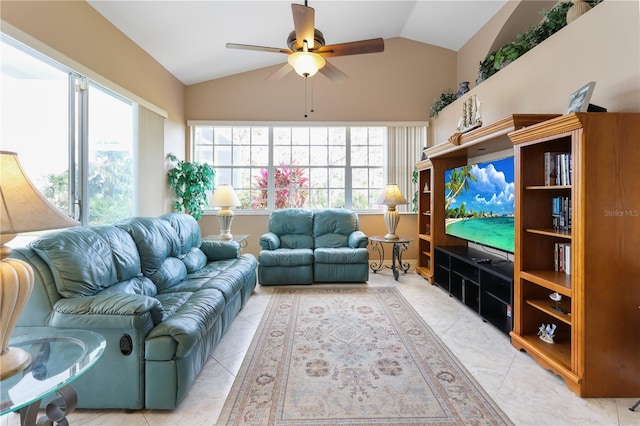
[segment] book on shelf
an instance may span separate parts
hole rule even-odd
[[[546,186],[561,185],[571,185],[571,171],[572,167],[571,162],[571,154],[564,152],[550,152],[544,152],[544,183]]]
[[[554,270],[569,275],[571,274],[571,243],[555,243],[554,252]]]
[[[552,227],[556,230],[567,231],[571,231],[571,215],[572,211],[571,198],[569,197],[553,197],[551,200],[552,206],[551,210],[552,222]]]

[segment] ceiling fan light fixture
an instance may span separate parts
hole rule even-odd
[[[318,70],[325,66],[326,60],[321,56],[311,52],[300,51],[289,55],[288,62],[295,70],[298,75],[305,77],[310,77],[316,74]]]

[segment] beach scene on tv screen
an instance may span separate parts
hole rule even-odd
[[[445,172],[445,203],[446,233],[461,238],[480,244],[510,252],[514,252],[514,176],[513,157],[460,167]]]

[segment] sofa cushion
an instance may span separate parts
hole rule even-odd
[[[358,230],[358,224],[357,217],[354,212],[344,209],[321,209],[314,212],[313,232],[315,237],[315,247],[348,247],[348,239],[351,233]]]
[[[181,250],[182,244],[177,233],[171,226],[168,221],[155,218],[150,218],[139,217],[127,219],[117,223],[116,226],[126,231],[130,234],[134,241],[140,256],[141,268],[143,275],[151,277],[161,267],[167,257],[174,257],[178,258],[181,254]]]
[[[311,249],[314,247],[313,234],[313,211],[304,209],[298,209],[293,208],[277,210],[271,213],[268,226],[270,231],[277,235],[280,239],[280,248],[299,249]]]
[[[175,230],[180,242],[180,255],[183,256],[189,253],[194,248],[200,247],[201,243],[201,232],[197,221],[190,215],[182,213],[170,213],[160,216],[159,218],[168,222],[173,229]]]
[[[30,247],[46,262],[52,273],[58,292],[65,297],[91,296],[119,282],[128,280],[139,275],[141,271],[141,263],[135,243],[128,233],[118,228],[110,226],[90,226],[57,231],[46,234],[30,243]]]
[[[181,259],[185,266],[188,273],[194,272],[199,270],[203,268],[207,263],[207,257],[201,249],[197,248],[193,248]]]
[[[369,257],[367,249],[362,248],[358,249],[350,248],[317,248],[314,252],[314,259],[315,263],[353,264],[363,263],[368,264]]]
[[[157,360],[179,358],[184,356],[204,338],[222,314],[225,306],[224,296],[217,290],[213,289],[204,289],[189,295],[188,299],[178,306],[174,312],[152,330],[146,338],[146,360]],[[170,337],[172,341],[168,341],[162,337]]]
[[[277,249],[279,250],[267,251],[263,250],[259,254],[258,262],[261,267],[284,266],[286,267],[299,266],[305,266],[313,264],[313,250],[309,249]]]
[[[103,290],[100,294],[137,294],[147,296],[156,296],[157,292],[157,286],[147,277],[141,275],[124,281],[119,282]]]
[[[158,321],[158,323],[164,321],[172,315],[192,296],[192,292],[173,292],[171,293],[159,294],[155,297],[160,303],[162,307],[162,312],[161,321]]]
[[[153,281],[157,288],[158,292],[162,292],[180,283],[187,275],[187,270],[185,264],[180,259],[173,257],[167,257],[149,278]]]

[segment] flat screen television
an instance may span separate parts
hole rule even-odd
[[[446,234],[467,240],[482,245],[513,253],[515,228],[514,223],[514,157],[506,158],[472,164],[445,171],[445,230]]]

